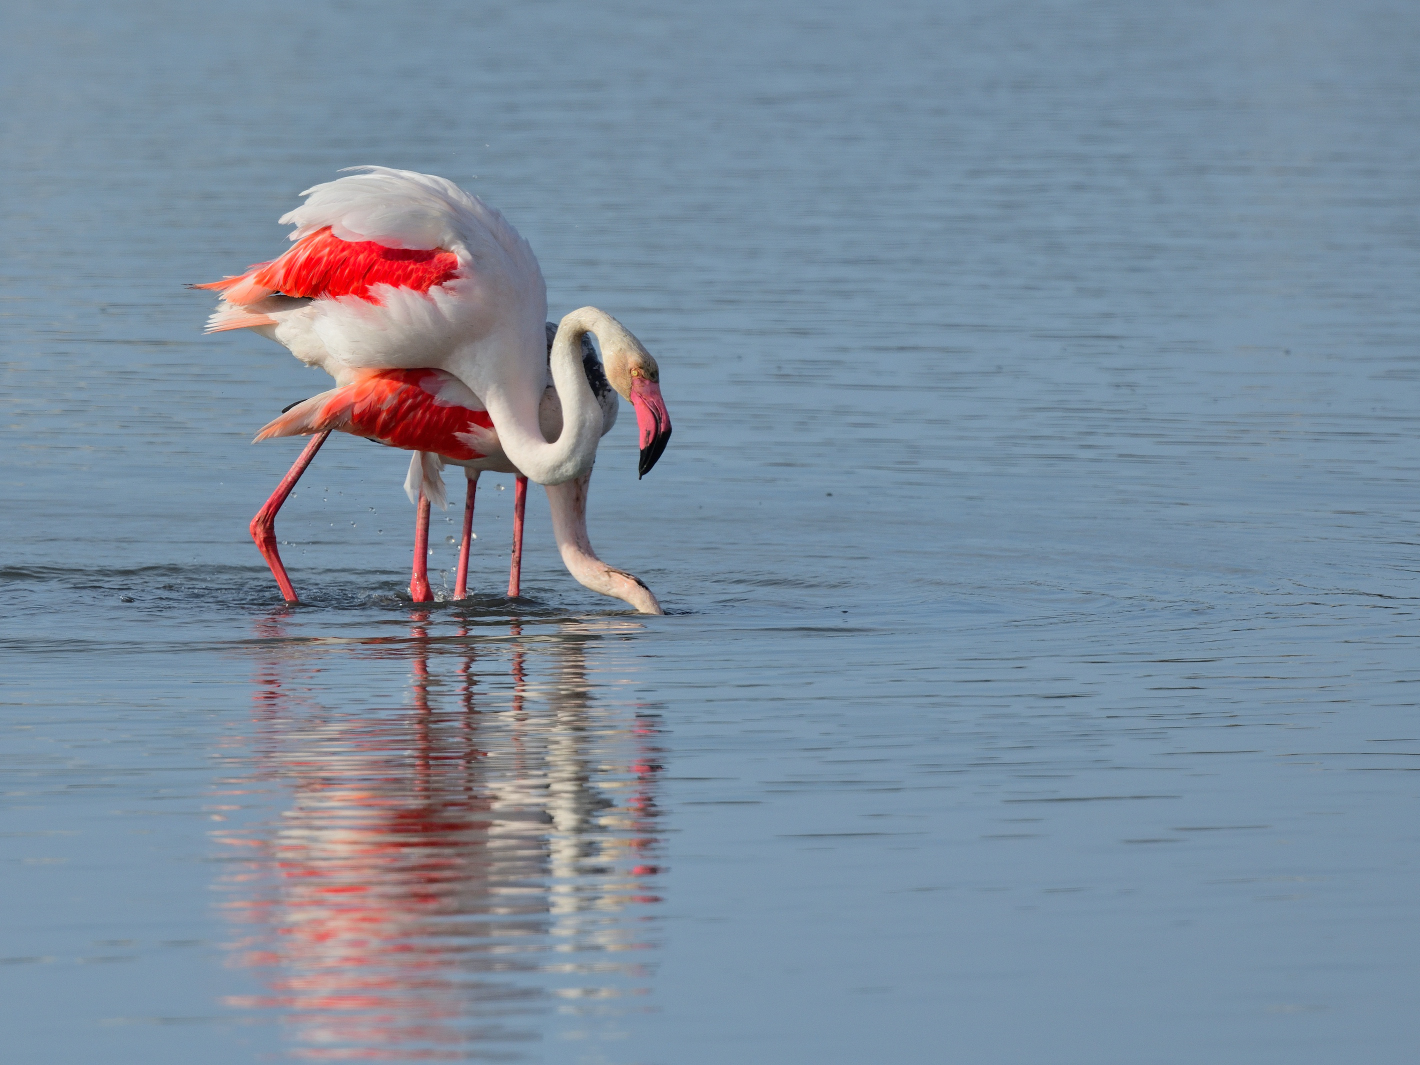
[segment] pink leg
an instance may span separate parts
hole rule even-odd
[[[474,473],[467,481],[467,493],[463,521],[462,537],[453,599],[458,600],[466,599],[467,589],[467,578],[473,517],[478,474]]]
[[[299,601],[279,556],[274,528],[275,517],[288,496],[330,434],[328,430],[316,435],[312,438],[264,506],[259,510],[250,523],[249,530],[259,550],[267,562],[278,584],[286,602],[293,604]]]
[[[430,502],[421,490],[418,501],[416,531],[413,559],[413,569],[410,590],[412,600],[417,603],[433,602],[433,599],[427,576],[429,524],[430,520]]]
[[[515,598],[520,595],[520,587],[524,520],[528,478],[519,474],[516,478],[514,504],[514,535],[508,592],[508,597]]]

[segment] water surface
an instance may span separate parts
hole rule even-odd
[[[529,4],[82,5],[11,4],[4,48],[0,514],[4,755],[0,941],[7,1061],[334,1061],[1119,1063],[1409,1061],[1416,1004],[1417,572],[1417,317],[1420,18],[1410,4],[1306,2],[717,5]],[[298,446],[247,444],[256,427],[327,382],[259,337],[198,335],[210,300],[182,289],[276,254],[297,192],[360,162],[448,175],[501,208],[538,249],[554,315],[591,302],[619,316],[659,358],[676,438],[655,471],[638,484],[630,418],[602,446],[592,496],[593,543],[656,590],[670,616],[638,618],[575,585],[558,564],[543,499],[533,492],[524,599],[503,598],[512,493],[484,478],[470,602],[409,603],[405,457],[350,438],[331,441],[280,517],[283,551],[304,605],[286,609],[244,531]],[[434,584],[451,584],[458,510],[436,517]]]

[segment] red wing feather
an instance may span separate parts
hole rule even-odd
[[[276,261],[252,265],[243,275],[193,287],[222,291],[228,303],[249,304],[277,292],[291,297],[332,298],[350,295],[376,303],[380,302],[370,294],[371,286],[383,283],[423,293],[458,277],[458,258],[450,251],[387,248],[373,241],[349,242],[336,237],[328,226],[304,237]]]
[[[255,440],[319,432],[330,429],[365,437],[396,448],[429,452],[460,461],[485,457],[457,437],[472,432],[474,427],[491,430],[493,424],[487,412],[439,402],[435,396],[444,377],[439,371],[417,369],[379,371],[362,376],[359,381],[306,400],[263,428]]]

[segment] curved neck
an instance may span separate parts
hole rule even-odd
[[[528,478],[543,485],[560,485],[590,471],[604,424],[603,411],[587,381],[582,362],[581,339],[589,331],[604,339],[626,332],[619,322],[595,308],[585,307],[564,316],[553,341],[549,362],[552,379],[562,406],[563,426],[556,440],[548,443],[540,430],[538,412],[543,388],[492,386],[482,396],[504,452],[511,463]]]
[[[586,529],[586,501],[590,477],[590,472],[571,481],[547,487],[553,530],[563,562],[573,577],[584,586],[599,593],[623,600],[643,614],[664,614],[655,596],[640,579],[629,573],[614,568],[599,559],[591,547]]]

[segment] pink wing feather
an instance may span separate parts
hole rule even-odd
[[[459,264],[456,254],[440,249],[425,250],[390,248],[373,241],[350,241],[339,239],[328,225],[300,239],[291,249],[274,261],[252,265],[241,275],[193,287],[219,291],[226,303],[247,306],[277,293],[290,297],[313,298],[336,298],[350,295],[377,304],[381,301],[369,290],[380,283],[421,292],[459,277]],[[224,328],[241,328],[234,324]]]
[[[255,440],[336,430],[371,439],[393,447],[427,452],[458,460],[471,460],[485,457],[466,442],[493,428],[488,413],[442,399],[440,394],[453,379],[438,370],[418,369],[376,371],[361,375],[357,381],[305,400],[261,429]]]

